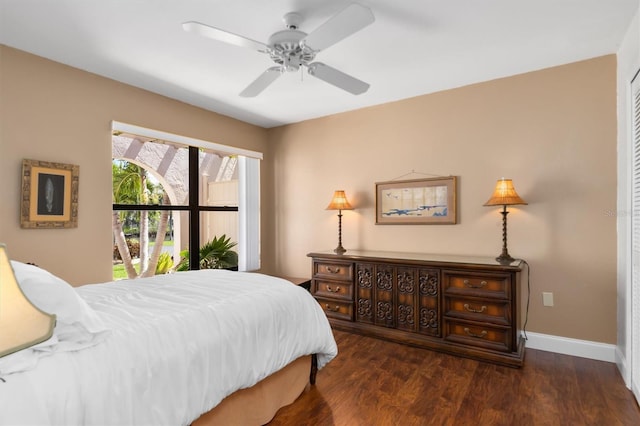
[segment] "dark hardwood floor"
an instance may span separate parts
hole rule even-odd
[[[295,403],[280,410],[269,425],[330,425],[343,426],[406,425],[640,425],[640,410],[630,390],[626,388],[615,364],[530,349],[526,349],[525,366],[521,369],[513,369],[338,331],[334,331],[340,354],[318,374],[316,385],[308,388]]]

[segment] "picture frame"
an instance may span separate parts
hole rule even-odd
[[[381,182],[376,182],[376,224],[384,225],[391,224],[414,225],[439,224],[457,224],[457,177],[453,176]]]
[[[22,228],[43,228],[47,229],[54,228],[76,228],[78,224],[78,200],[79,166],[61,163],[24,159],[22,165],[22,185],[20,222]]]

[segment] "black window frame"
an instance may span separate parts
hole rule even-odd
[[[135,204],[112,204],[112,211],[189,211],[189,252],[199,254],[196,256],[189,256],[189,270],[199,270],[200,232],[200,212],[239,212],[238,206],[203,206],[199,204],[200,183],[199,154],[200,150],[198,147],[188,146],[189,171],[189,197],[188,204],[176,206],[172,205],[146,204],[147,205]],[[195,173],[191,172],[195,169]]]

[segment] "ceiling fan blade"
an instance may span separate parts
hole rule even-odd
[[[308,73],[313,76],[355,95],[361,94],[367,91],[370,86],[369,84],[364,82],[327,65],[319,62],[314,62],[308,66]]]
[[[182,23],[182,26],[185,31],[194,33],[202,36],[234,45],[248,48],[262,52],[267,52],[268,48],[265,44],[233,33],[193,21]]]
[[[317,52],[325,49],[369,25],[375,21],[375,17],[370,9],[359,4],[353,3],[335,15],[315,30],[305,37],[303,41],[304,45]]]
[[[264,72],[255,80],[240,93],[240,97],[254,97],[258,95],[278,78],[282,75],[282,70],[280,66],[275,66],[268,69]]]

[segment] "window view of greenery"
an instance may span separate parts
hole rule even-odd
[[[210,150],[119,134],[113,136],[112,168],[113,204],[112,226],[113,234],[113,279],[130,279],[192,269],[238,269],[237,243],[239,230],[238,209],[238,157],[233,155],[222,155]],[[196,250],[192,246],[199,247],[199,260],[191,260],[189,249]],[[196,160],[198,167],[191,167],[192,160]],[[197,222],[192,222],[192,217],[197,217]]]
[[[114,267],[114,279],[144,277],[166,273],[175,265],[172,258],[173,236],[173,212],[168,210],[157,211],[137,210],[128,210],[124,211],[113,211],[112,223],[114,239],[113,259]],[[113,202],[117,204],[150,205],[166,205],[170,204],[166,193],[158,182],[150,176],[148,171],[136,164],[120,160],[114,160],[112,165],[113,187]]]
[[[217,237],[205,244],[200,248],[199,257],[199,265],[200,269],[237,269],[238,261],[238,255],[233,249],[238,243],[232,242],[230,238],[224,235]],[[185,271],[189,269],[189,251],[185,250],[181,252],[181,261],[176,267],[176,271]]]

